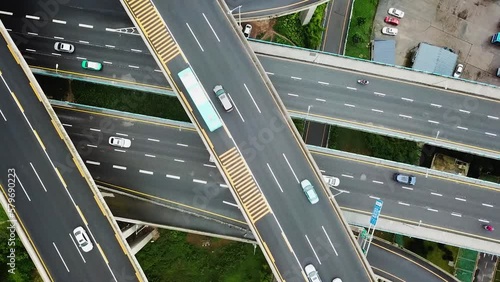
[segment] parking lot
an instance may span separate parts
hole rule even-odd
[[[500,32],[500,1],[490,0],[475,0],[469,1],[451,0],[380,0],[374,23],[374,39],[396,39],[396,64],[400,65],[411,66],[409,52],[421,42],[425,42],[433,45],[451,48],[459,56],[458,63],[462,63],[465,67],[461,78],[480,81],[500,86],[500,79],[495,76],[497,70],[500,66],[500,46],[496,46],[490,43],[491,36],[495,33]],[[399,31],[397,36],[381,35],[381,28],[388,25],[384,23],[384,17],[388,15],[387,10],[392,7],[405,11],[404,19],[400,19],[400,23],[397,27]]]

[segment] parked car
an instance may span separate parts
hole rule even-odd
[[[109,138],[109,143],[112,147],[113,146],[124,148],[129,148],[131,145],[131,140],[125,138],[112,136],[112,137]]]
[[[318,196],[314,188],[310,182],[310,181],[306,179],[301,182],[301,186],[307,198],[311,204],[314,204],[318,202],[319,200]]]
[[[306,265],[304,269],[306,274],[310,282],[320,282],[322,281],[317,271],[314,266],[315,265],[309,264],[307,265]]]
[[[233,110],[233,106],[231,101],[228,95],[225,91],[223,87],[220,85],[216,85],[213,89],[213,91],[220,101],[224,109],[228,112],[232,111]]]
[[[86,232],[84,228],[80,226],[79,226],[74,229],[73,233],[77,242],[79,246],[84,252],[88,252],[92,250],[93,249],[93,245]]]
[[[384,18],[384,22],[395,26],[399,25],[399,19],[392,17],[387,16]]]
[[[395,173],[393,177],[395,181],[404,184],[415,185],[416,181],[416,177],[415,176],[398,173]]]
[[[397,28],[385,27],[382,29],[382,33],[386,35],[392,36],[396,36],[398,34],[398,30]]]
[[[252,25],[248,24],[246,24],[243,32],[246,38],[249,38],[252,30]]]
[[[396,17],[401,19],[402,18],[404,17],[405,13],[402,11],[398,9],[394,8],[390,8],[388,11],[388,15],[389,14]]]
[[[457,65],[453,74],[453,77],[458,78],[460,77],[463,71],[464,66],[462,65],[464,64],[457,64]]]
[[[331,281],[334,282],[342,282],[341,278],[335,278]]]
[[[98,71],[102,70],[102,64],[98,62],[88,61],[89,60],[85,60],[83,61],[82,62],[82,68],[85,69],[93,70]]]
[[[73,53],[74,51],[74,45],[67,43],[59,42],[55,42],[54,47],[55,50],[59,52],[69,53]]]
[[[323,177],[326,183],[330,186],[337,187],[340,183],[340,182],[339,178],[331,176],[323,175]]]

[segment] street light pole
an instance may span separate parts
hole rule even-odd
[[[241,9],[242,5],[240,5],[238,6],[233,9],[229,11],[229,14],[232,14],[233,11],[237,9],[238,9],[238,17],[239,19],[238,24],[241,28]]]

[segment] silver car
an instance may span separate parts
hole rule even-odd
[[[314,188],[310,182],[310,181],[306,179],[301,182],[301,186],[307,198],[311,204],[314,204],[318,202],[319,200],[318,196]]]
[[[73,53],[75,48],[74,49],[74,45],[67,43],[60,42],[56,42],[54,45],[54,49],[59,52],[69,53]]]
[[[77,242],[79,246],[84,252],[88,252],[92,250],[93,249],[93,245],[86,232],[84,228],[80,226],[79,226],[74,229],[73,233]]]
[[[416,178],[415,176],[398,173],[395,173],[394,176],[393,175],[395,181],[401,183],[405,184],[414,185],[416,184]]]

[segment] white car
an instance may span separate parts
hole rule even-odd
[[[246,38],[249,38],[252,30],[252,25],[248,24],[246,24],[243,32]]]
[[[113,146],[125,148],[129,148],[131,145],[131,140],[125,138],[112,136],[112,137],[109,138],[109,144]]]
[[[340,182],[339,178],[331,176],[323,175],[323,177],[326,183],[330,186],[337,187],[340,183]]]
[[[309,278],[309,281],[314,282],[320,282],[322,281],[316,269],[315,268],[312,264],[307,264],[304,269],[307,277]]]
[[[318,196],[314,188],[310,182],[309,180],[305,179],[301,182],[301,186],[307,198],[311,204],[316,204],[319,200]]]
[[[458,64],[456,67],[455,72],[454,70],[453,77],[455,78],[459,78],[461,75],[463,71],[464,66],[462,65],[464,64]]]
[[[398,31],[398,29],[397,28],[385,27],[382,29],[382,33],[386,35],[395,36],[397,35]]]
[[[405,14],[404,12],[398,9],[394,8],[390,8],[388,11],[388,15],[389,14],[398,18],[403,18]]]
[[[60,42],[56,42],[54,45],[54,49],[59,52],[72,53],[74,52],[74,45],[67,43]]]
[[[80,226],[79,226],[74,229],[73,233],[77,242],[79,246],[84,252],[88,252],[92,250],[93,249],[93,245],[86,232],[84,228]]]
[[[343,281],[339,278],[335,278],[331,281],[334,282],[341,282]]]

